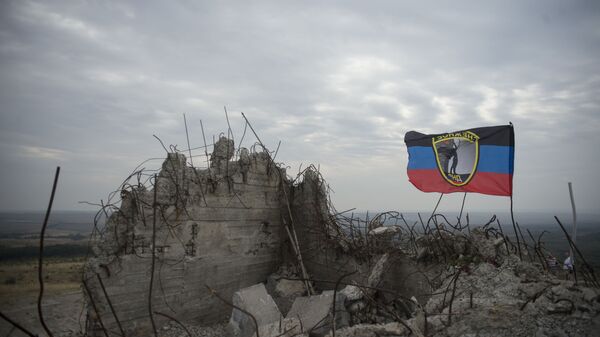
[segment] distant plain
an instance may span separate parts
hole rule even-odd
[[[28,293],[33,294],[38,290],[37,271],[37,260],[39,249],[39,235],[45,212],[0,212],[0,306],[10,304],[15,298]],[[79,290],[82,266],[88,251],[88,239],[93,229],[94,216],[97,212],[58,211],[51,214],[45,237],[44,259],[46,287],[49,293],[61,293]],[[516,220],[520,225],[526,240],[531,244],[527,229],[537,239],[542,232],[546,231],[542,237],[545,249],[562,261],[569,247],[562,231],[554,219],[552,213],[529,212],[515,214]],[[587,260],[596,271],[600,270],[600,217],[592,214],[578,214],[577,244]],[[478,226],[487,223],[493,214],[485,212],[468,212],[470,226]],[[514,237],[509,213],[498,213],[497,216],[503,229],[510,237]],[[417,223],[415,229],[420,227],[418,214],[414,212],[407,212],[402,214],[410,225]],[[570,231],[572,222],[570,214],[557,214],[564,226]],[[452,222],[457,222],[458,212],[443,212],[447,219]],[[366,211],[346,214],[365,219],[367,215]],[[426,221],[432,211],[424,211],[419,214]],[[466,223],[466,211],[462,216],[462,224]],[[378,212],[368,212],[370,219]]]

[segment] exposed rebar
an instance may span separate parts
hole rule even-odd
[[[53,202],[56,190],[58,180],[60,172],[60,167],[57,167],[56,170],[51,194],[49,204],[47,208],[44,220],[41,231],[40,236],[38,263],[38,279],[40,288],[37,302],[37,306],[38,314],[40,322],[45,330],[49,337],[53,337],[52,333],[49,329],[44,319],[42,307],[42,300],[44,292],[43,265],[44,238],[49,216],[51,212]]]

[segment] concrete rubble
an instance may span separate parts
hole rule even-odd
[[[85,275],[88,303],[88,336],[102,336],[104,330],[117,331],[120,323],[126,336],[152,336],[153,324],[167,329],[158,329],[158,336],[188,335],[181,327],[189,326],[192,336],[202,336],[198,326],[216,326],[205,336],[256,336],[257,325],[260,337],[291,336],[537,336],[594,336],[600,331],[600,292],[596,283],[565,281],[545,270],[527,248],[521,260],[514,244],[490,224],[478,228],[461,226],[433,217],[417,231],[399,213],[386,212],[366,220],[336,212],[329,200],[327,187],[317,168],[311,166],[292,179],[281,165],[275,165],[269,152],[235,148],[233,140],[222,137],[216,142],[207,168],[190,167],[183,153],[169,153],[153,184],[129,183],[121,187],[121,203],[110,216],[104,229],[93,241],[94,256],[87,262]],[[157,314],[150,316],[149,307]]]
[[[266,284],[267,289],[272,296],[282,314],[286,316],[292,305],[296,297],[304,296],[307,291],[304,282],[299,280],[300,276],[295,270],[295,267],[291,264],[284,264],[274,273],[268,276]]]
[[[404,307],[396,306],[394,302],[388,303],[378,290],[374,290],[386,276],[384,270],[390,255],[381,255],[373,266],[364,286],[350,284],[339,290],[337,294],[343,302],[344,319],[349,323],[337,326],[335,336],[524,336],[593,336],[600,328],[600,290],[560,279],[545,270],[536,262],[522,261],[514,254],[506,254],[505,249],[498,249],[495,238],[487,238],[482,230],[474,229],[471,237],[477,241],[469,243],[478,249],[472,256],[456,255],[455,263],[446,265],[440,276],[444,281],[438,284],[425,304],[421,305],[415,296],[403,302]],[[298,297],[306,311],[313,312],[320,310],[316,301],[313,306],[303,297]],[[469,251],[460,240],[452,247],[447,248],[461,254]],[[324,334],[310,334],[317,336],[332,336],[331,330]],[[389,312],[395,312],[400,314],[391,319]],[[297,310],[293,307],[288,317]]]
[[[499,267],[487,262],[468,266],[468,271],[463,270],[457,279],[454,300],[452,304],[452,321],[449,322],[450,304],[447,298],[445,301],[442,294],[432,296],[426,306],[428,327],[433,336],[458,336],[483,330],[487,336],[589,336],[600,331],[600,321],[597,316],[600,312],[600,291],[596,288],[591,288],[575,285],[573,281],[559,280],[526,262],[522,262],[512,254]],[[460,268],[448,271],[458,273]],[[445,283],[439,290],[449,285]]]
[[[249,337],[255,334],[256,324],[260,327],[269,324],[277,322],[281,319],[281,313],[272,298],[267,292],[265,286],[261,283],[248,287],[234,293],[232,302],[235,307],[232,312],[229,325],[232,331],[232,336],[243,337]]]
[[[256,327],[254,321],[247,313],[251,314],[256,320],[260,336],[273,336],[306,334],[312,336],[324,336],[331,330],[334,321],[332,316],[334,291],[323,291],[320,295],[306,296],[296,296],[292,293],[287,295],[294,301],[287,315],[283,318],[271,296],[267,293],[263,283],[243,289],[233,295],[233,305],[237,307],[233,309],[230,322],[231,334],[236,337],[247,337],[255,335]],[[349,316],[345,309],[345,296],[339,291],[336,295],[335,324],[338,329],[348,326],[348,320]],[[244,309],[245,313],[236,308]]]
[[[289,318],[296,318],[302,323],[303,331],[309,332],[311,336],[323,336],[335,326],[341,328],[348,325],[348,314],[345,309],[343,296],[339,293],[335,294],[336,298],[334,304],[334,290],[325,291],[318,295],[303,297],[297,297],[286,317]]]

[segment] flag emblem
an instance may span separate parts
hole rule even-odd
[[[443,178],[449,183],[454,186],[462,186],[468,184],[473,176],[477,168],[479,153],[479,136],[469,130],[464,132],[450,133],[436,136],[432,138],[432,143],[438,168]]]
[[[409,158],[407,168],[407,174],[410,182],[421,191],[446,193],[461,192],[472,192],[492,195],[511,196],[514,164],[514,131],[512,125],[499,125],[435,134],[425,134],[415,131],[408,131],[405,136],[405,141]]]

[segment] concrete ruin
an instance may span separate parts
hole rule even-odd
[[[153,311],[176,317],[183,322],[217,322],[230,313],[231,308],[220,301],[207,290],[206,285],[216,288],[223,297],[230,298],[235,291],[266,280],[281,262],[284,237],[283,220],[286,215],[283,192],[291,187],[284,170],[273,164],[266,152],[249,153],[247,149],[240,149],[238,161],[231,161],[235,150],[232,141],[222,137],[216,144],[211,157],[210,167],[201,170],[188,166],[184,154],[169,153],[160,171],[152,180],[152,190],[141,184],[126,184],[121,192],[121,206],[108,219],[106,226],[93,243],[94,256],[86,265],[85,278],[90,297],[94,299],[97,310],[89,306],[90,330],[99,332],[101,322],[109,331],[118,328],[99,281],[101,279],[123,330],[129,335],[145,335],[150,333],[152,326],[148,309],[150,299]],[[156,315],[155,320],[164,321],[164,317]],[[152,279],[152,297],[148,296]]]
[[[252,151],[242,148],[236,149],[232,140],[222,137],[214,145],[208,168],[200,169],[187,165],[185,155],[179,152],[169,153],[159,172],[149,177],[138,171],[120,188],[121,202],[92,241],[93,255],[85,265],[84,286],[87,297],[87,331],[90,336],[116,335],[151,336],[165,324],[206,325],[230,319],[229,334],[244,337],[255,335],[257,330],[260,336],[448,336],[476,334],[488,336],[551,336],[551,326],[567,333],[597,331],[600,308],[600,293],[597,288],[566,283],[547,273],[530,253],[528,261],[517,260],[515,244],[490,226],[463,232],[466,227],[449,228],[433,215],[418,231],[398,213],[387,212],[365,220],[338,213],[329,201],[327,186],[315,167],[311,166],[292,179],[281,165],[277,165],[268,151]],[[507,317],[520,320],[518,332]],[[576,328],[571,328],[569,319],[579,320]],[[490,319],[502,321],[501,325],[485,321]],[[546,326],[535,325],[540,318]]]

